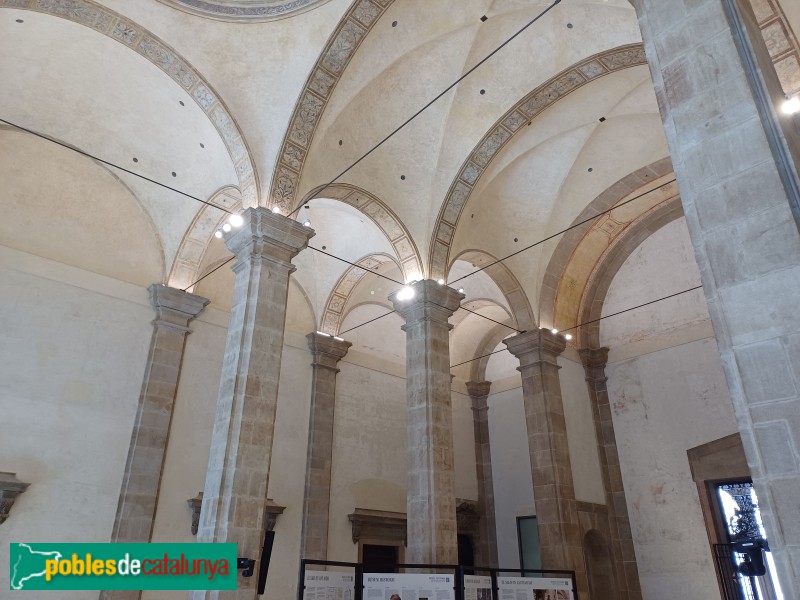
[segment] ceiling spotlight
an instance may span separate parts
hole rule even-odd
[[[784,113],[788,115],[792,115],[800,112],[800,95],[795,95],[784,102],[781,108]]]
[[[457,291],[462,294],[464,293],[464,289],[463,287],[459,287]]]
[[[278,214],[280,213],[280,209],[278,206],[274,206],[272,209],[272,211],[273,213]]]
[[[311,226],[311,222],[309,220],[305,220],[303,223],[304,226],[309,227]]]
[[[223,235],[222,231],[218,230],[217,230],[214,235],[217,238],[222,238],[223,236]]]
[[[441,278],[437,280],[437,282],[439,285],[443,285],[445,284],[445,280]]]
[[[232,226],[237,228],[242,226],[244,222],[242,215],[237,213],[238,214],[232,214],[228,220],[228,221]]]
[[[564,336],[566,340],[570,340],[574,337],[570,334],[568,333]]]
[[[397,294],[396,299],[401,301],[408,300],[412,299],[415,295],[415,291],[412,287],[407,285],[402,288]]]
[[[553,328],[552,330],[551,328],[551,332],[554,334],[557,334],[558,333],[558,329],[557,328]]]
[[[224,223],[222,227],[222,230],[225,232],[230,232],[232,228],[230,224],[228,223]]]

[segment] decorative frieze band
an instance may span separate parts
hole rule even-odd
[[[163,3],[183,11],[200,16],[219,20],[237,22],[258,22],[282,19],[313,8],[324,3],[329,0],[263,0],[255,2],[250,0],[158,0]]]

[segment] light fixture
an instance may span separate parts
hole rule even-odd
[[[217,230],[214,235],[217,238],[222,238],[223,236],[223,235],[222,231],[218,230]]]
[[[556,328],[552,328],[551,331],[553,334],[557,334],[558,333],[558,329]]]
[[[311,226],[311,222],[309,220],[305,220],[303,223],[303,224],[305,227],[309,227]]]
[[[238,214],[232,214],[229,218],[229,222],[232,226],[237,228],[242,226],[244,222],[242,215],[237,213]]]
[[[328,337],[332,337],[334,336],[330,336],[332,335],[325,332],[319,331],[315,332],[319,335],[325,336]]]
[[[344,338],[337,336],[333,336],[334,339],[338,341],[344,341]]]
[[[457,291],[462,294],[464,293],[464,289],[463,287],[459,287]]]
[[[274,206],[272,209],[272,211],[273,213],[278,214],[280,213],[280,209],[278,206]]]
[[[413,299],[415,295],[415,290],[409,285],[402,288],[396,295],[396,299],[401,301]]]
[[[441,278],[437,280],[437,283],[440,285],[444,285],[445,281],[445,280]]]
[[[232,228],[230,224],[226,222],[222,226],[222,230],[227,233],[228,232],[230,232]]]
[[[793,96],[789,98],[783,103],[781,108],[783,113],[788,115],[792,115],[800,112],[800,94]]]
[[[573,336],[570,334],[568,333],[564,336],[567,341],[571,340]]]

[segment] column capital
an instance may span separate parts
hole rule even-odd
[[[433,280],[425,280],[416,282],[398,290],[388,297],[398,314],[408,323],[426,320],[437,321],[448,325],[448,319],[458,308],[465,295],[445,285],[440,284]],[[405,297],[406,288],[410,288],[414,292],[411,298]]]
[[[609,348],[604,347],[594,349],[590,348],[582,349],[578,350],[583,366],[588,369],[591,368],[599,368],[604,369],[607,363],[608,359]]]
[[[491,382],[487,381],[470,381],[465,384],[469,395],[472,401],[472,409],[475,411],[486,410],[488,409],[487,398],[490,392]]]
[[[237,257],[237,264],[234,268],[251,258],[264,258],[281,264],[293,272],[295,267],[290,262],[300,251],[307,247],[309,239],[315,235],[315,231],[288,217],[275,213],[264,207],[246,209],[242,214],[244,221],[243,225],[225,234],[225,242],[230,251]]]
[[[149,286],[150,302],[156,313],[155,324],[176,328],[188,332],[187,328],[190,321],[196,317],[210,301],[209,299],[178,289],[159,284],[153,284]]]
[[[338,371],[337,365],[340,360],[345,357],[352,343],[340,338],[335,337],[321,332],[311,332],[306,337],[309,349],[313,356],[312,365],[324,367]]]
[[[520,370],[525,367],[536,365],[545,362],[557,365],[557,357],[566,349],[566,341],[563,335],[553,334],[550,329],[542,328],[515,335],[504,340],[505,344],[510,352],[520,360]]]

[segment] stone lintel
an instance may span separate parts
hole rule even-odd
[[[524,374],[524,369],[545,363],[549,363],[557,367],[557,357],[566,349],[566,340],[563,335],[553,334],[550,329],[541,328],[539,329],[517,334],[504,340],[504,343],[512,354],[520,360],[520,366],[518,370]]]
[[[159,284],[153,284],[149,286],[150,302],[156,314],[154,326],[169,326],[187,331],[188,323],[197,316],[210,301],[209,299],[178,289]]]
[[[345,357],[352,343],[342,339],[320,332],[311,332],[306,337],[309,349],[313,356],[312,366],[318,367],[322,367],[338,371],[337,365],[340,360]]]
[[[281,264],[291,273],[296,269],[290,262],[300,251],[307,247],[308,240],[315,235],[314,230],[288,217],[275,213],[264,207],[246,209],[242,214],[244,221],[243,225],[225,234],[225,242],[230,251],[236,255],[237,263],[233,268],[234,272],[251,258],[259,258]]]
[[[440,284],[433,280],[422,280],[409,285],[415,294],[412,298],[402,299],[403,288],[388,296],[395,309],[404,319],[407,324],[401,328],[405,331],[407,326],[413,323],[428,320],[441,323],[452,330],[452,326],[448,322],[449,317],[458,309],[465,295],[445,285]]]
[[[407,518],[405,513],[357,508],[348,517],[352,525],[352,539],[354,544],[359,542],[362,538],[366,540],[384,540],[406,543]]]
[[[8,518],[10,511],[18,496],[22,493],[26,491],[30,484],[21,481],[17,478],[15,473],[7,472],[0,472],[0,525]]]

